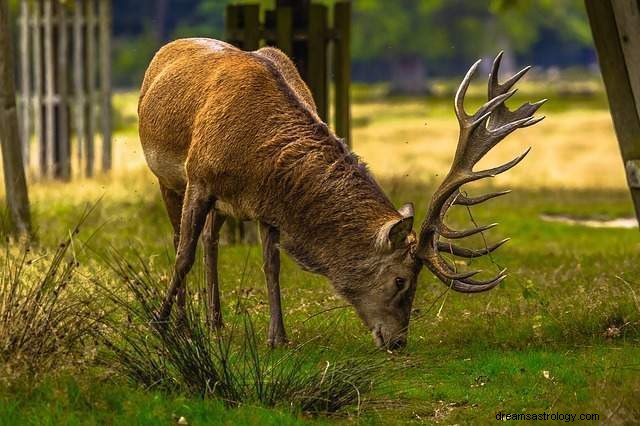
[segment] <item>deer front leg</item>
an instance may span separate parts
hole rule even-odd
[[[177,296],[182,316],[184,312],[185,293],[184,282],[185,277],[190,270],[194,262],[198,239],[203,228],[207,215],[211,208],[213,201],[211,196],[205,191],[188,183],[184,198],[180,227],[180,231],[179,240],[174,270],[168,292],[159,313],[158,320],[164,324],[168,321],[171,311],[174,298]]]
[[[276,227],[260,222],[260,231],[263,253],[263,267],[267,284],[270,315],[270,319],[268,337],[268,345],[271,347],[281,346],[287,342],[282,313],[279,280],[280,260],[278,244],[279,242],[279,232]]]
[[[207,294],[206,292],[207,302],[207,320],[210,326],[220,329],[223,325],[220,302],[218,272],[217,266],[218,260],[218,251],[220,230],[225,221],[225,217],[212,209],[208,215],[202,237],[204,246],[204,251],[206,270]]]

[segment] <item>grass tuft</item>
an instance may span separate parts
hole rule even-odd
[[[175,308],[166,327],[158,327],[155,318],[164,296],[165,288],[147,267],[141,257],[137,262],[131,262],[116,254],[110,258],[109,264],[124,285],[120,289],[99,285],[115,308],[111,314],[104,317],[97,335],[106,348],[100,357],[106,366],[114,369],[132,381],[147,388],[187,394],[191,396],[220,399],[230,406],[248,404],[289,409],[294,412],[321,413],[333,413],[353,407],[358,413],[361,405],[376,383],[382,380],[383,367],[390,368],[383,358],[371,354],[355,357],[331,353],[312,344],[313,339],[295,347],[268,351],[248,310],[244,308],[241,298],[236,305],[236,312],[225,329],[219,332],[208,328],[205,319],[205,299],[200,291],[188,298],[186,319],[179,320]]]
[[[75,274],[79,264],[73,252],[73,239],[79,229],[79,224],[55,249],[52,254],[34,254],[30,247],[26,245],[16,251],[8,241],[3,249],[4,259],[0,265],[0,360],[5,378],[10,378],[27,372],[32,374],[51,370],[59,364],[59,360],[79,350],[82,338],[87,336],[91,326],[88,303],[76,283]]]

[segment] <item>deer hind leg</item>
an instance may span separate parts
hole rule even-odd
[[[213,204],[213,197],[208,192],[197,186],[188,184],[185,192],[181,216],[179,238],[174,270],[169,289],[161,308],[158,320],[165,323],[169,318],[175,296],[177,296],[179,307],[184,315],[185,293],[184,279],[194,263],[198,239],[202,231],[207,216]]]
[[[222,316],[220,302],[218,272],[217,266],[218,260],[218,253],[220,230],[225,221],[226,217],[212,209],[208,214],[202,237],[204,248],[204,254],[206,269],[207,295],[207,321],[212,327],[219,328],[223,326]]]
[[[184,203],[184,194],[172,190],[161,184],[160,185],[161,191],[164,201],[174,233],[173,238],[173,243],[176,254],[178,249],[180,234],[180,227],[183,203]],[[186,315],[186,295],[184,291],[178,293],[178,297],[177,304],[180,311],[180,316],[183,321]]]
[[[263,255],[263,267],[266,279],[268,292],[270,315],[270,320],[268,338],[268,345],[271,347],[281,346],[287,342],[282,313],[279,279],[280,259],[278,244],[279,244],[279,232],[276,228],[261,222],[260,225],[260,234],[262,243]]]
[[[160,184],[160,187],[164,202],[174,233],[173,239],[174,249],[177,251],[179,241],[181,217],[184,195],[174,191]]]

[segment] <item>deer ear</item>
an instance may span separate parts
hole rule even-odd
[[[414,214],[414,207],[413,203],[406,203],[397,211],[404,217],[402,218],[406,218],[410,217],[413,218]]]
[[[399,248],[405,243],[407,238],[413,227],[413,204],[406,204],[400,209],[398,211],[403,217],[399,219],[389,221],[383,225],[379,232],[378,239],[378,245],[380,248],[393,249]]]

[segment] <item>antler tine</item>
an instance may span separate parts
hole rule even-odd
[[[471,197],[460,194],[455,199],[453,203],[457,205],[471,206],[474,205],[479,204],[488,200],[494,198],[505,195],[511,192],[511,190],[506,190],[482,195],[481,196]]]
[[[439,234],[444,237],[450,239],[459,239],[468,237],[475,234],[483,232],[492,228],[498,225],[498,223],[493,223],[486,225],[476,227],[471,229],[465,230],[453,230],[443,223],[442,223],[439,229]]]
[[[486,291],[491,289],[498,285],[503,280],[507,277],[506,269],[501,270],[497,276],[485,281],[479,281],[467,278],[454,278],[450,277],[457,275],[452,272],[446,262],[439,256],[434,259],[434,263],[427,263],[427,267],[446,285],[456,291],[466,293],[476,293]]]
[[[515,89],[513,90],[498,96],[490,100],[486,103],[471,117],[472,119],[471,123],[469,123],[469,127],[472,128],[477,127],[477,125],[484,121],[498,108],[509,98],[518,91]]]
[[[436,275],[441,276],[447,280],[451,280],[462,281],[466,282],[471,277],[481,272],[482,271],[476,270],[465,272],[456,272],[444,258],[439,255],[435,255],[432,260],[433,260],[432,264],[433,268],[432,270]]]
[[[505,93],[531,69],[531,66],[527,66],[515,74],[501,85],[498,80],[499,69],[504,52],[500,51],[494,60],[489,77],[488,94],[489,99]]]
[[[458,88],[455,95],[455,111],[458,118],[461,122],[469,118],[464,109],[464,99],[471,80],[478,66],[481,62],[481,60],[477,60],[470,68]]]
[[[483,285],[471,285],[458,281],[453,281],[451,287],[453,290],[464,293],[478,293],[490,290],[497,286],[500,282],[506,278],[506,275],[498,277],[491,282]]]
[[[478,172],[474,172],[474,177],[477,179],[475,180],[487,177],[494,177],[498,175],[507,171],[515,166],[527,156],[531,149],[530,147],[517,157],[510,161],[502,165],[493,168]]]
[[[437,246],[439,251],[445,253],[449,253],[456,256],[466,258],[475,258],[483,256],[488,254],[494,251],[501,246],[510,240],[510,238],[506,238],[490,246],[484,248],[478,249],[470,249],[463,247],[461,247],[449,242],[443,242],[439,241]]]
[[[516,165],[528,154],[529,150],[505,164],[486,170],[475,172],[473,168],[492,148],[516,129],[533,125],[542,120],[532,116],[547,99],[534,103],[526,103],[516,110],[511,112],[504,103],[517,91],[511,88],[531,67],[524,68],[501,85],[498,81],[498,75],[502,52],[495,58],[489,79],[489,100],[477,111],[472,115],[468,115],[464,108],[464,99],[472,77],[480,62],[473,63],[456,92],[454,106],[460,126],[460,135],[456,152],[450,171],[433,195],[426,218],[421,227],[415,254],[417,263],[427,267],[446,285],[457,291],[471,293],[489,290],[499,284],[507,276],[504,270],[490,280],[480,281],[470,278],[479,271],[457,272],[440,253],[448,252],[456,256],[467,258],[474,258],[489,254],[509,240],[505,239],[483,249],[469,249],[446,242],[439,241],[440,237],[451,239],[465,238],[492,228],[497,224],[486,225],[466,230],[452,230],[445,223],[445,216],[451,205],[474,205],[505,194],[511,191],[503,191],[472,197],[461,194],[460,189],[464,184],[484,178],[495,176],[508,170]]]

